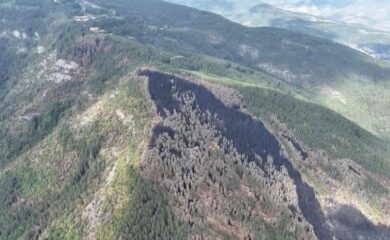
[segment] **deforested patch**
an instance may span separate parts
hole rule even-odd
[[[61,83],[81,79],[83,75],[83,68],[79,66],[79,64],[73,61],[69,60],[62,59],[58,59],[55,52],[51,52],[39,65],[37,71],[38,73],[37,78],[40,81],[46,81],[48,82]]]
[[[205,87],[177,77],[154,71],[144,71],[139,74],[149,77],[149,91],[159,114],[163,119],[154,129],[148,154],[143,163],[142,170],[147,176],[161,183],[173,198],[172,203],[177,215],[191,227],[193,236],[223,238],[227,236],[242,239],[250,239],[280,237],[284,239],[296,239],[297,237],[314,238],[313,223],[305,220],[310,218],[303,213],[300,201],[303,189],[311,202],[314,195],[310,193],[311,188],[302,183],[298,184],[288,175],[296,174],[280,155],[280,147],[276,139],[267,131],[262,123],[255,120],[235,107],[226,105],[218,99]],[[206,235],[199,234],[199,229],[210,228]],[[314,210],[320,212],[320,207]],[[297,191],[296,186],[302,188]]]
[[[102,49],[103,45],[104,45],[105,35],[100,33],[93,33],[91,34],[79,37],[75,40],[73,51],[73,52],[70,53],[72,57],[78,61],[82,66],[86,66],[92,63],[94,57],[98,51]]]
[[[303,180],[301,174],[287,157],[282,154],[281,146],[275,136],[267,130],[262,122],[241,111],[239,96],[235,101],[224,103],[214,95],[223,96],[220,90],[214,88],[210,90],[199,82],[153,70],[138,70],[139,75],[147,77],[149,93],[162,120],[153,130],[148,153],[141,168],[146,176],[162,184],[172,198],[171,203],[176,214],[190,226],[190,237],[217,238],[231,237],[242,239],[252,239],[280,237],[284,239],[310,238],[327,239],[343,239],[338,229],[334,227],[335,218],[331,215],[326,216],[313,188]],[[306,158],[307,154],[293,139],[289,139],[294,147]],[[379,237],[387,233],[385,227],[376,227]],[[339,212],[340,216],[348,217],[348,213]],[[202,234],[199,233],[200,229],[209,229]],[[370,232],[363,229],[363,237]],[[354,231],[351,227],[345,231]],[[358,211],[352,207],[352,211]]]

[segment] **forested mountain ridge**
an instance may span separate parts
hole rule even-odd
[[[342,114],[372,132],[380,136],[389,137],[388,114],[383,111],[387,105],[386,101],[370,100],[380,95],[383,100],[389,98],[388,85],[389,71],[382,72],[372,69],[369,63],[375,60],[362,53],[359,58],[356,51],[349,52],[349,48],[341,46],[333,42],[314,38],[308,38],[304,35],[296,34],[292,36],[285,31],[280,30],[277,37],[273,32],[274,39],[264,39],[258,36],[254,40],[240,46],[240,52],[247,61],[255,61],[255,65],[270,73],[288,81],[297,83],[318,94],[317,102]],[[366,43],[371,41],[369,33],[374,31],[362,27],[323,22],[319,19],[312,23],[307,20],[295,19],[290,20],[283,15],[278,20],[278,14],[266,7],[270,12],[271,18],[277,18],[272,26],[310,34],[316,36],[324,37],[333,41],[338,38],[340,43],[359,42],[356,38],[361,35],[369,40],[362,40],[361,48],[369,47],[386,49],[386,43],[377,45]],[[176,1],[171,2],[185,3],[189,6],[196,6],[201,8],[210,2],[211,8],[223,12],[235,11],[230,8],[232,1]],[[234,21],[245,24],[247,18],[254,21],[258,18],[264,20],[264,13],[254,8],[240,16],[227,16]],[[236,38],[242,38],[244,42],[248,39],[242,34],[236,34]],[[387,34],[383,33],[378,39],[385,41]],[[385,82],[371,82],[376,79],[385,80]],[[375,73],[383,72],[383,75],[371,75]],[[255,24],[248,24],[253,27],[260,26]],[[341,36],[326,36],[326,34],[333,35],[343,35]],[[266,44],[262,49],[261,44]],[[382,63],[388,67],[388,63]],[[258,8],[263,9],[259,4]],[[307,19],[313,16],[306,16]]]
[[[177,51],[191,51],[200,52],[230,61],[235,61],[245,65],[262,71],[316,93],[315,101],[344,115],[380,137],[389,137],[389,112],[384,110],[387,105],[386,101],[371,100],[377,96],[384,98],[389,98],[389,64],[378,61],[356,51],[331,41],[274,28],[246,28],[240,25],[227,21],[220,16],[162,2],[146,1],[142,3],[132,1],[116,13],[132,21],[120,20],[113,21],[109,28],[113,31],[133,37],[143,42]],[[109,3],[102,1],[97,4],[110,8],[122,4],[117,1]],[[132,34],[127,33],[129,29],[133,29]],[[174,19],[167,15],[175,15]]]
[[[331,7],[322,5],[318,6],[313,5],[305,6],[308,2],[298,1],[297,6],[292,6],[285,2],[265,1],[247,1],[238,3],[234,1],[227,0],[215,1],[167,0],[170,2],[181,4],[203,10],[217,13],[235,22],[252,27],[275,27],[308,34],[325,38],[345,45],[355,49],[373,57],[385,60],[390,60],[390,54],[389,49],[390,39],[389,30],[385,27],[376,28],[374,23],[368,24],[365,17],[354,19],[354,13],[359,12],[363,14],[376,9],[371,1],[369,8],[362,7],[365,2],[360,1],[349,8],[343,9],[342,6],[335,6]],[[332,11],[339,12],[333,16],[327,16]],[[354,12],[354,7],[359,9]],[[381,11],[386,12],[385,8]]]
[[[260,59],[248,60],[236,52],[241,39],[230,33],[244,33],[243,42],[258,41],[261,46],[274,38],[276,57],[261,56],[277,64],[283,57],[279,39],[285,37],[314,44],[317,40],[330,47],[326,41],[274,29],[249,29],[227,21],[215,15],[158,1],[85,1],[18,0],[1,2],[1,54],[0,153],[0,239],[305,239],[327,239],[331,236],[341,239],[386,239],[389,234],[389,154],[384,140],[337,113],[320,105],[314,99],[318,96],[296,82],[290,83],[286,79],[253,64]],[[387,82],[374,77],[386,73],[386,66],[372,62],[365,64],[365,58],[352,50],[336,46],[362,65],[369,80]],[[305,65],[306,57],[299,63]],[[298,47],[290,51],[300,52]],[[338,58],[325,56],[329,60]]]

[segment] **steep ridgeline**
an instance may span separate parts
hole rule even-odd
[[[390,120],[390,115],[386,101],[378,101],[378,95],[382,99],[388,99],[390,95],[390,71],[389,64],[375,60],[366,55],[347,47],[328,40],[303,34],[275,28],[249,28],[229,21],[218,15],[194,9],[157,0],[120,0],[114,1],[92,0],[93,3],[108,11],[114,9],[118,17],[88,22],[89,26],[99,28],[116,35],[124,36],[155,47],[174,53],[177,57],[169,59],[170,64],[178,64],[192,71],[202,71],[202,64],[192,58],[194,54],[202,54],[230,61],[225,65],[230,69],[233,62],[251,68],[241,71],[251,73],[256,70],[280,79],[288,83],[308,90],[308,95],[315,94],[311,100],[329,108],[343,115],[373,133],[389,138]],[[219,71],[217,74],[228,78],[232,77],[225,71]],[[251,80],[256,81],[256,77],[252,76]],[[214,72],[207,67],[208,72]]]
[[[156,0],[137,0],[127,1],[123,0],[113,1],[93,0],[97,5],[110,9],[117,9],[116,13],[123,18],[110,21],[103,21],[97,24],[103,29],[109,28],[112,32],[133,37],[140,41],[177,52],[190,51],[209,55],[244,64],[253,68],[263,70],[284,80],[304,86],[312,84],[316,85],[340,80],[352,74],[376,81],[389,80],[390,69],[377,64],[367,56],[345,46],[320,38],[275,28],[250,28],[228,21],[218,15],[178,5]]]
[[[281,155],[280,145],[276,139],[264,126],[261,122],[235,108],[228,107],[216,97],[206,88],[175,76],[153,71],[146,70],[139,73],[149,78],[149,89],[152,100],[156,103],[157,111],[164,120],[155,127],[153,137],[150,144],[151,155],[144,168],[150,177],[162,182],[169,192],[175,196],[174,204],[181,217],[188,221],[190,226],[200,226],[202,221],[193,219],[203,218],[210,222],[214,209],[207,209],[207,204],[200,205],[205,189],[212,188],[213,184],[218,185],[210,202],[218,201],[218,195],[229,196],[231,192],[238,191],[241,195],[238,185],[243,185],[247,188],[246,192],[254,191],[252,201],[253,207],[263,200],[265,204],[269,204],[280,211],[282,215],[289,211],[292,216],[296,214],[298,221],[290,220],[282,221],[277,224],[285,224],[290,223],[298,230],[302,220],[299,213],[313,228],[314,232],[318,239],[330,239],[335,236],[339,239],[343,239],[343,231],[352,232],[351,237],[362,236],[380,239],[385,236],[387,229],[381,232],[366,220],[368,231],[354,235],[353,230],[359,223],[345,223],[338,221],[339,226],[331,228],[315,195],[313,188],[303,181],[300,173],[294,167],[290,161]],[[249,204],[244,206],[250,213],[236,223],[230,217],[237,212],[234,206],[230,206],[228,197],[219,214],[224,216],[229,226],[233,229],[241,227],[242,231],[238,230],[227,235],[238,236],[245,235],[249,239],[256,239],[256,229],[248,227],[247,223],[256,221],[256,207],[251,208]],[[295,235],[284,226],[283,238],[297,238],[301,232],[295,230]],[[261,196],[269,191],[273,194],[279,191],[280,186],[283,194],[277,195],[269,202]],[[258,173],[254,175],[259,182],[246,182],[246,171]],[[333,214],[341,219],[347,219],[349,215],[341,208]],[[295,186],[296,193],[290,191],[284,192],[289,181]],[[255,184],[262,186],[262,191],[257,192]],[[187,213],[181,203],[190,206]],[[309,231],[306,227],[305,239],[309,236]],[[215,149],[219,149],[223,152],[218,156]],[[330,215],[332,223],[337,221]],[[283,181],[282,187],[276,181]],[[230,172],[238,172],[237,176]],[[227,228],[219,226],[219,230]],[[241,199],[240,202],[247,203]]]

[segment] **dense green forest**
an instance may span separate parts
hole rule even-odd
[[[387,143],[366,131],[355,124],[332,111],[314,104],[294,99],[284,94],[274,91],[262,89],[250,88],[242,88],[241,91],[251,111],[255,114],[264,118],[272,114],[276,115],[279,121],[286,123],[288,127],[294,130],[298,137],[312,148],[324,150],[334,158],[350,158],[356,160],[366,168],[384,175],[388,177],[390,172],[388,157],[390,154],[387,147]]]
[[[139,174],[137,169],[128,168],[128,173],[132,179],[132,183],[129,187],[129,195],[131,195],[134,203],[124,210],[124,216],[119,227],[118,235],[117,238],[126,239],[157,239],[178,240],[187,238],[186,228],[187,226],[179,220],[177,218],[173,212],[165,195],[158,183],[143,179]]]

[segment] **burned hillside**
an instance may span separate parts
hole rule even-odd
[[[333,235],[339,238],[341,230],[331,227],[311,186],[304,182],[300,173],[286,157],[281,154],[281,146],[275,137],[267,130],[262,122],[241,111],[239,107],[228,107],[204,86],[176,76],[150,70],[140,70],[139,75],[148,77],[148,88],[152,99],[155,103],[158,114],[164,119],[154,127],[149,151],[142,168],[147,176],[162,184],[173,198],[173,206],[176,212],[189,226],[195,236],[207,225],[211,225],[214,232],[205,236],[218,236],[219,231],[243,239],[259,239],[255,236],[265,236],[260,226],[274,226],[273,231],[281,231],[281,224],[292,226],[282,231],[283,238],[297,238],[310,235],[322,239],[331,239]],[[255,226],[259,221],[264,223]]]

